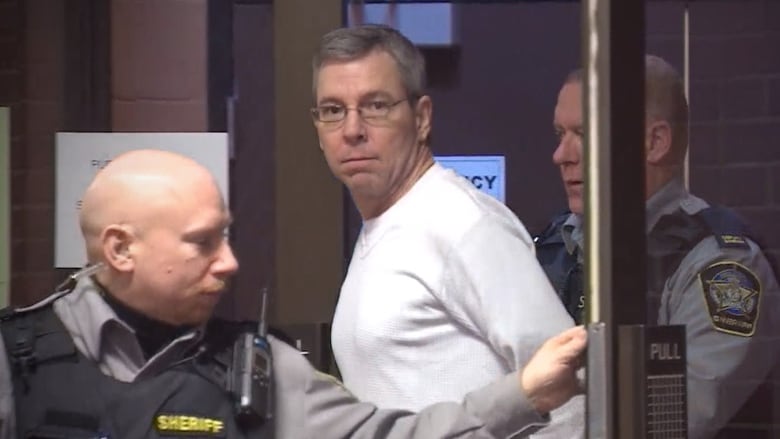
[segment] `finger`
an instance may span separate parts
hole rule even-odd
[[[585,348],[587,344],[587,334],[583,327],[576,327],[562,334],[568,337],[566,341],[560,344],[562,351],[570,354],[571,355],[579,355]]]
[[[569,343],[556,347],[553,353],[559,364],[565,365],[573,370],[580,368],[585,362],[585,342],[581,340],[572,339]]]
[[[574,339],[582,339],[587,337],[587,334],[584,328],[584,326],[580,325],[568,329],[553,337],[548,340],[548,343],[555,345],[563,345],[568,343]]]

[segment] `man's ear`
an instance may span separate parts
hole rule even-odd
[[[104,259],[108,265],[121,272],[127,272],[134,270],[134,258],[132,252],[132,246],[135,240],[135,237],[131,230],[126,226],[114,224],[109,226],[104,229],[101,235],[101,242]]]
[[[426,95],[424,95],[417,100],[415,107],[416,126],[418,135],[418,139],[422,140],[426,142],[429,137],[431,129],[432,113],[432,101],[430,97]]]
[[[659,120],[655,121],[647,121],[645,145],[646,163],[653,165],[660,165],[669,160],[672,144],[672,134],[670,124],[664,120]]]

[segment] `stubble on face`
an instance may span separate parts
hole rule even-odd
[[[406,189],[410,180],[415,178],[415,168],[425,156],[421,152],[423,147],[418,137],[415,113],[408,102],[402,102],[391,109],[387,119],[368,122],[360,119],[354,110],[350,110],[344,122],[337,127],[318,124],[320,144],[331,171],[350,191],[362,215],[366,217],[365,212],[375,212],[382,209],[374,206],[390,206]],[[333,103],[355,109],[358,105],[377,100],[391,103],[408,97],[395,61],[387,52],[375,51],[363,57],[348,61],[327,61],[319,71],[317,104]]]

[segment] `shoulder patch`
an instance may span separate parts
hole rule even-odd
[[[719,331],[740,336],[749,337],[753,335],[759,315],[761,288],[760,282],[755,274],[749,269],[738,263],[730,261],[714,263],[700,272],[699,277],[705,302],[714,327]]]

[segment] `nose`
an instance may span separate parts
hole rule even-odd
[[[212,266],[213,271],[217,274],[227,275],[228,276],[233,274],[239,269],[239,264],[234,254],[232,249],[227,240],[224,240],[217,258]]]
[[[348,111],[345,117],[342,128],[343,135],[349,144],[358,144],[365,140],[366,134],[366,128],[363,120],[359,114],[358,110]]]
[[[552,157],[553,163],[559,165],[578,163],[578,149],[579,149],[577,136],[566,132],[560,139]]]

